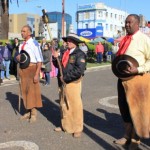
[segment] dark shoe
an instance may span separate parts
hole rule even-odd
[[[6,77],[6,79],[10,80],[11,79]]]
[[[131,142],[129,146],[129,150],[138,150],[138,148],[139,150],[140,140],[131,139]]]
[[[54,131],[59,132],[63,131],[62,130],[62,128],[60,127],[56,127],[54,130]]]
[[[0,79],[0,84],[3,83],[3,79]]]
[[[82,137],[81,136],[81,132],[75,132],[74,134],[73,132],[73,137],[76,138]]]
[[[16,78],[17,81],[19,81],[19,78]]]
[[[121,138],[117,140],[113,141],[113,143],[124,146],[125,145],[129,145],[131,141],[131,139],[127,139],[124,137],[122,138]]]

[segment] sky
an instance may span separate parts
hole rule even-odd
[[[150,21],[149,2],[150,0],[64,0],[65,4],[65,13],[67,13],[71,15],[72,17],[72,22],[74,26],[75,29],[76,27],[75,16],[77,9],[77,5],[82,5],[94,3],[101,2],[110,7],[111,7],[125,11],[130,14],[130,13],[141,14],[145,16],[145,19]],[[19,6],[18,8],[17,1],[17,0],[10,0],[12,1],[9,6],[9,12],[10,14],[29,13],[42,15],[42,9],[46,9],[49,12],[53,11],[57,11],[62,12],[62,0],[19,0]]]

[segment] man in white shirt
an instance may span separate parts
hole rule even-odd
[[[36,108],[42,107],[41,92],[39,82],[39,78],[41,67],[43,60],[42,53],[39,45],[37,41],[33,40],[31,36],[32,32],[32,30],[30,26],[26,25],[22,27],[21,34],[24,40],[24,42],[19,48],[19,52],[24,51],[29,54],[30,58],[30,63],[28,67],[26,68],[21,68],[21,63],[20,66],[19,73],[21,80],[21,89],[24,106],[26,110],[26,113],[20,118],[22,119],[29,120],[29,122],[33,122],[36,121],[37,113]],[[15,58],[19,61],[17,62],[20,62],[21,56],[21,54],[20,54]]]

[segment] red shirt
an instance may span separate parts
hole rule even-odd
[[[95,51],[96,55],[98,52],[102,52],[103,54],[104,50],[104,46],[100,43],[96,45]]]

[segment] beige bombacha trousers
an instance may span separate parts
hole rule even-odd
[[[63,130],[68,133],[75,133],[82,132],[83,130],[83,109],[81,95],[81,83],[82,79],[80,79],[78,80],[65,85],[65,87],[61,89],[61,97],[60,101],[61,113],[61,122]]]

